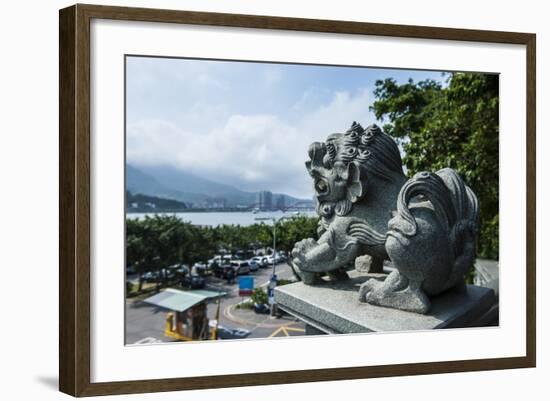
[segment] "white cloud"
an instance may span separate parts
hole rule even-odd
[[[311,197],[311,183],[304,166],[310,142],[324,140],[329,133],[345,131],[354,120],[368,126],[375,119],[367,109],[371,101],[367,88],[356,93],[342,92],[335,92],[329,101],[308,112],[304,112],[298,119],[291,124],[280,116],[267,114],[246,115],[242,114],[234,114],[219,123],[215,129],[205,128],[204,133],[197,129],[188,130],[171,122],[160,120],[144,120],[128,125],[127,154],[129,163],[144,164],[170,164],[213,180],[234,185],[244,190],[254,190],[267,189],[302,197]]]

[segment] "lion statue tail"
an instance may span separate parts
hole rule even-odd
[[[439,222],[448,234],[454,258],[452,269],[443,290],[450,288],[460,283],[467,272],[473,265],[475,261],[476,251],[475,245],[478,226],[479,210],[477,197],[454,170],[449,168],[444,168],[435,173],[427,172],[421,172],[416,174],[404,184],[398,196],[397,203],[397,213],[399,223],[392,227],[407,237],[411,237],[416,234],[417,226],[415,219],[409,208],[410,201],[414,198],[418,201],[430,201]]]
[[[442,179],[452,195],[451,197],[456,213],[457,219],[451,230],[449,235],[454,255],[454,266],[446,286],[446,289],[454,286],[463,281],[465,274],[474,266],[476,255],[476,240],[478,232],[479,216],[479,205],[477,197],[474,193],[464,182],[454,169],[446,168],[435,173],[442,178]]]

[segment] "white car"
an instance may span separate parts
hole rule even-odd
[[[275,255],[270,255],[267,257],[268,259],[269,264],[273,264],[275,261],[275,264],[278,264],[283,262],[286,261],[286,257],[284,254],[280,253],[276,253]]]
[[[266,256],[256,256],[252,258],[251,261],[255,261],[255,262],[259,267],[263,268],[268,267],[268,260]]]
[[[230,262],[231,266],[233,266],[237,275],[244,274],[249,274],[250,272],[250,266],[248,262],[244,261],[235,260]]]
[[[259,265],[258,264],[254,259],[250,259],[248,262],[250,271],[252,271],[253,272],[258,270],[259,269]]]
[[[208,260],[208,264],[207,262],[208,267],[212,267],[214,264],[215,263],[219,266],[230,262],[231,258],[229,255],[221,256],[222,255],[217,255],[213,258]]]
[[[286,261],[287,260],[287,256],[283,253],[282,252],[278,252],[276,255],[276,263],[281,263]]]

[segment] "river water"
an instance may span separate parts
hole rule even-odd
[[[260,212],[256,213],[250,212],[202,212],[180,213],[158,213],[162,215],[174,215],[186,222],[190,222],[195,225],[210,226],[215,226],[223,224],[229,224],[246,226],[263,222],[269,225],[273,224],[271,218],[279,219],[285,217],[301,216],[316,217],[317,215],[315,211],[286,212],[278,211],[272,212]],[[128,213],[125,217],[136,219],[143,219],[146,215],[152,216],[156,213]],[[269,219],[267,220],[257,220],[259,219]]]

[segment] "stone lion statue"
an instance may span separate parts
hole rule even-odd
[[[348,131],[329,135],[325,142],[316,142],[310,145],[306,167],[313,180],[317,203],[317,212],[321,217],[318,228],[319,240],[308,238],[296,243],[292,253],[292,262],[298,274],[306,284],[314,284],[320,280],[321,274],[327,274],[333,279],[347,278],[346,271],[353,267],[357,260],[369,260],[370,272],[381,272],[384,261],[389,260],[394,269],[383,281],[372,278],[363,283],[359,291],[360,301],[425,314],[430,306],[429,298],[455,286],[464,285],[464,276],[475,261],[475,245],[478,228],[478,201],[474,193],[452,169],[446,168],[436,172],[419,172],[409,179],[404,175],[400,153],[395,141],[374,124],[365,129],[355,122]]]

